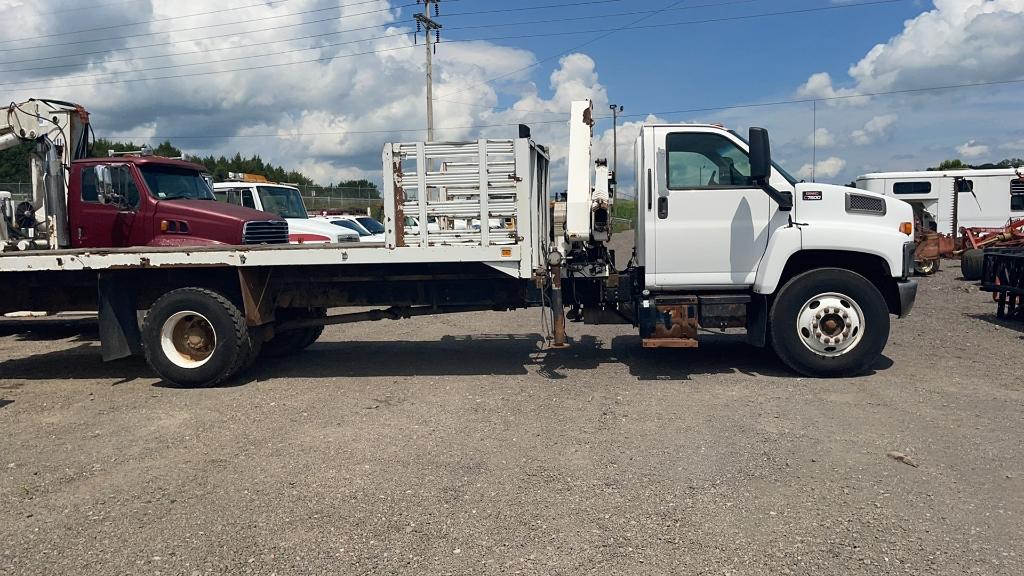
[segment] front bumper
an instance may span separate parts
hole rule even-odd
[[[915,303],[918,286],[918,281],[914,278],[910,278],[906,280],[901,280],[897,282],[899,298],[899,307],[898,316],[902,318],[908,315],[912,309]]]

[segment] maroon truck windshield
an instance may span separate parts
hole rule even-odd
[[[213,192],[200,172],[184,168],[148,164],[139,166],[148,187],[153,196],[160,200],[186,199],[215,200]]]

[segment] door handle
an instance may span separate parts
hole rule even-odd
[[[668,196],[662,196],[658,198],[658,219],[666,219],[668,216]]]

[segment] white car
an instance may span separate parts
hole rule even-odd
[[[383,243],[385,240],[385,236],[383,224],[368,216],[340,215],[327,215],[319,217],[334,226],[355,232],[358,236],[361,243]]]
[[[269,183],[241,182],[222,182],[213,184],[216,200],[277,214],[288,221],[290,243],[302,244],[311,243],[343,243],[358,242],[362,239],[357,231],[335,226],[321,219],[309,218],[298,190],[294,187]]]
[[[406,233],[415,234],[419,234],[419,219],[414,217],[406,216],[404,220],[404,228]],[[432,216],[428,216],[428,222],[427,226],[428,232],[441,231],[440,225],[437,221],[436,217]]]

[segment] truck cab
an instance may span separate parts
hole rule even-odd
[[[913,266],[913,212],[906,202],[867,191],[817,183],[799,182],[771,160],[766,130],[752,127],[748,138],[718,125],[690,124],[681,125],[653,124],[643,125],[635,145],[637,205],[635,269],[644,293],[637,307],[641,331],[650,346],[673,345],[674,340],[657,338],[673,331],[659,329],[667,316],[685,314],[679,307],[693,305],[692,337],[697,327],[745,327],[753,344],[771,343],[784,361],[800,373],[820,375],[849,373],[860,362],[880,354],[889,332],[888,314],[906,315],[913,304],[917,283],[909,277]]]
[[[202,166],[183,161],[153,156],[127,156],[76,160],[71,165],[67,201],[71,248],[111,248],[141,246],[195,246],[287,243],[288,223],[282,218],[252,209],[218,203],[203,175]]]

